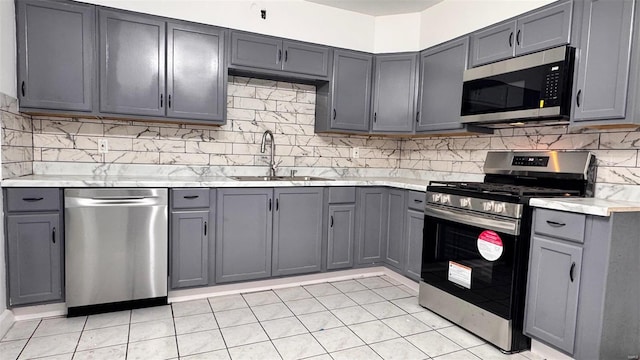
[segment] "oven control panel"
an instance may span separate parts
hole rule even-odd
[[[512,166],[524,166],[543,167],[547,167],[549,160],[549,156],[514,156],[512,162]]]
[[[460,210],[479,212],[488,214],[499,215],[514,218],[519,218],[522,216],[523,206],[522,204],[498,201],[472,197],[441,193],[431,191],[427,191],[427,207],[431,204],[445,207],[456,208]]]

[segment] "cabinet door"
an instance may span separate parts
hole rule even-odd
[[[349,204],[347,205],[329,205],[329,221],[327,261],[327,269],[332,269],[349,268],[353,266],[353,248],[355,236],[355,204]]]
[[[329,48],[322,46],[301,43],[284,40],[283,45],[284,56],[283,63],[283,70],[298,73],[312,75],[316,75],[324,77],[328,76],[329,58]]]
[[[414,122],[417,63],[417,56],[413,54],[403,54],[401,55],[377,55],[375,61],[373,120],[372,130],[378,132],[412,132]]]
[[[171,288],[178,288],[204,285],[208,285],[208,248],[209,244],[208,235],[210,229],[209,222],[209,211],[204,210],[200,211],[184,211],[171,213]]]
[[[199,26],[180,23],[168,23],[167,31],[167,115],[173,117],[192,119],[210,120],[219,123],[224,123],[224,111],[226,104],[226,92],[224,56],[225,30],[208,26]]]
[[[470,35],[471,47],[471,57],[470,62],[472,67],[509,58],[514,56],[514,50],[516,26],[516,21],[510,21],[508,22],[499,24],[479,32]]]
[[[271,275],[272,216],[273,206],[272,189],[249,189],[242,188],[238,189],[217,189],[216,232],[216,282],[218,283],[265,278]]]
[[[388,198],[387,217],[386,247],[385,256],[385,263],[401,271],[404,266],[404,250],[405,246],[404,229],[405,225],[404,218],[406,211],[406,190],[390,189]]]
[[[279,188],[274,190],[275,206],[273,232],[273,260],[272,275],[290,275],[320,271],[321,267],[323,188]]]
[[[384,188],[363,188],[359,190],[357,202],[358,233],[357,234],[357,260],[358,264],[370,264],[382,262],[385,257],[387,218],[387,214],[388,190]]]
[[[26,0],[17,2],[18,92],[21,107],[26,107],[61,110],[92,111],[94,68],[95,7],[74,2]]]
[[[154,17],[100,9],[99,13],[100,85],[100,112],[136,115],[165,116],[165,23]]]
[[[578,60],[577,85],[574,113],[574,121],[621,118],[625,117],[631,47],[631,41],[632,23],[635,1],[627,0],[616,1],[596,0],[585,1],[584,8],[580,50],[580,56]]]
[[[7,215],[7,224],[8,269],[9,289],[10,306],[36,303],[57,300],[62,300],[62,256],[61,252],[63,231],[61,232],[59,214],[46,214]]]
[[[371,55],[349,51],[339,50],[335,50],[334,55],[333,84],[332,101],[333,107],[330,113],[331,123],[331,129],[346,130],[369,131],[369,115],[372,61]]]
[[[258,68],[278,70],[282,70],[282,40],[264,36],[238,32],[231,32],[231,64]]]
[[[516,56],[566,44],[570,42],[570,34],[572,14],[572,1],[566,1],[556,5],[517,19],[516,44]]]
[[[421,56],[419,110],[416,132],[424,131],[451,130],[460,129],[464,126],[460,123],[460,118],[464,70],[467,68],[467,63],[469,44],[469,37],[452,41],[440,46],[424,51]]]
[[[406,216],[405,240],[407,244],[406,250],[404,274],[408,277],[417,281],[421,279],[422,252],[423,240],[424,214],[422,211],[408,210]]]
[[[540,339],[569,353],[573,353],[581,267],[582,253],[582,248],[555,240],[534,236],[532,242],[525,314],[525,334]]]

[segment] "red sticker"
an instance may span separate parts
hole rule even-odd
[[[477,243],[478,250],[484,259],[491,261],[499,259],[502,254],[504,249],[502,240],[499,235],[495,232],[490,230],[485,230],[478,236]]]

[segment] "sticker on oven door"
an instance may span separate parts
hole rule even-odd
[[[472,270],[471,268],[449,260],[448,280],[466,288],[469,289],[471,288],[471,274]]]
[[[490,230],[485,230],[478,236],[477,243],[478,250],[483,258],[489,261],[494,261],[500,258],[503,252],[504,248],[502,240],[499,235],[495,232]]]

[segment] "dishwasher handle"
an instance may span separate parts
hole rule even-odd
[[[103,207],[116,206],[133,207],[140,206],[144,207],[153,206],[167,206],[166,198],[155,196],[144,197],[142,196],[113,196],[111,197],[65,197],[65,208],[92,207]]]

